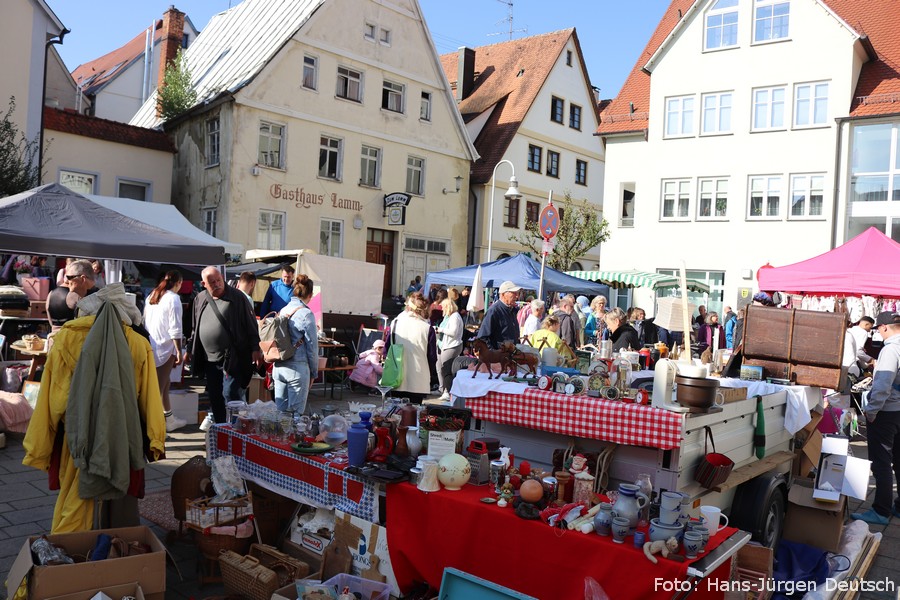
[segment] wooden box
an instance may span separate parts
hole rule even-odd
[[[35,319],[41,319],[39,318],[47,319],[46,301],[42,300],[30,300],[30,306],[29,317]]]

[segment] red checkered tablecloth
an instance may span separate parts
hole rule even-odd
[[[471,409],[474,417],[491,422],[622,444],[657,448],[666,450],[676,448],[680,445],[684,415],[662,409],[618,401],[612,401],[583,395],[571,396],[529,387],[523,394],[505,394],[490,392],[484,397],[466,399],[466,407]]]

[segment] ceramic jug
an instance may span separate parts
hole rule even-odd
[[[604,536],[610,535],[610,530],[612,522],[612,506],[610,503],[604,502],[599,505],[600,507],[593,520],[595,532],[599,535]]]
[[[422,441],[419,435],[419,427],[409,427],[406,437],[407,444],[409,451],[409,455],[412,457],[417,457],[421,452],[423,446]]]
[[[641,509],[649,503],[649,498],[644,494],[639,491],[640,489],[637,485],[624,483],[619,485],[619,494],[613,509],[613,516],[626,518],[628,520],[630,532],[633,533],[640,519]]]

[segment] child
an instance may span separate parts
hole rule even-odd
[[[360,354],[358,360],[354,369],[349,376],[350,380],[370,388],[374,390],[378,383],[383,370],[383,358],[385,342],[381,340],[376,340],[373,345],[372,349],[366,351]]]

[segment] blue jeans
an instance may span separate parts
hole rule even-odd
[[[301,414],[305,412],[311,381],[309,366],[306,362],[294,361],[288,361],[274,365],[272,372],[272,378],[274,382],[274,391],[276,407],[281,411],[290,411]]]
[[[232,376],[225,374],[223,363],[208,363],[206,365],[206,390],[213,413],[213,417],[216,423],[224,423],[226,419],[226,403],[230,401],[239,401],[246,400],[246,389],[239,386]]]

